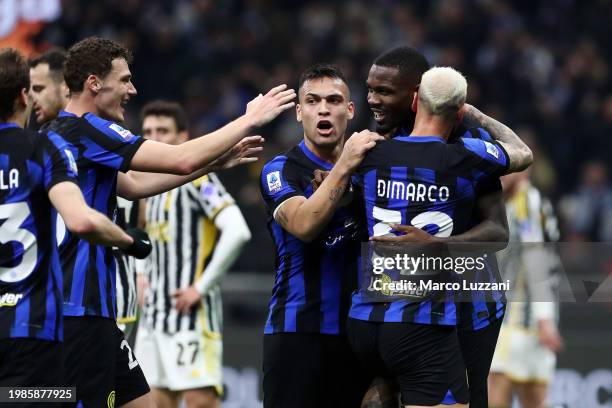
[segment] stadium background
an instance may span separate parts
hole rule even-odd
[[[296,87],[298,72],[315,61],[336,62],[347,74],[358,114],[351,124],[351,131],[373,126],[366,102],[365,78],[373,58],[383,50],[398,44],[409,44],[422,50],[433,64],[454,66],[468,76],[469,102],[515,129],[534,148],[533,182],[553,199],[562,222],[562,240],[572,242],[612,242],[612,188],[608,179],[612,149],[612,79],[610,75],[612,2],[605,0],[525,0],[351,1],[169,0],[0,0],[0,46],[16,46],[30,55],[54,46],[67,47],[86,36],[97,35],[115,38],[133,50],[135,59],[131,67],[139,96],[130,101],[127,126],[139,130],[138,109],[146,102],[159,97],[179,101],[189,113],[192,136],[216,129],[242,113],[246,102],[258,93],[281,81]],[[272,281],[273,249],[265,224],[266,218],[257,183],[260,168],[267,159],[295,144],[302,136],[293,114],[288,112],[261,133],[267,139],[264,157],[257,164],[221,174],[221,178],[240,205],[254,236],[224,283],[226,380],[230,391],[224,407],[253,407],[258,406],[261,331]],[[562,303],[561,330],[567,344],[559,359],[559,371],[552,389],[552,401],[568,407],[612,407],[612,315],[610,303]]]

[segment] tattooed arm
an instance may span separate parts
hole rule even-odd
[[[274,213],[274,218],[284,229],[304,242],[313,241],[331,219],[349,183],[351,174],[361,161],[368,150],[375,146],[376,142],[382,139],[380,135],[366,130],[352,136],[346,143],[338,161],[322,183],[307,200],[303,195],[290,198],[281,204]]]
[[[500,122],[484,114],[472,105],[465,104],[464,121],[470,123],[475,123],[480,127],[484,128],[491,136],[495,140],[505,149],[509,157],[509,162],[508,173],[521,171],[527,168],[533,162],[533,156],[531,151],[527,145],[508,127]]]

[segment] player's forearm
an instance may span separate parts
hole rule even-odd
[[[155,173],[132,171],[125,173],[119,173],[117,185],[117,194],[121,197],[131,200],[134,200],[154,196],[173,189],[201,177],[210,171],[207,166],[188,175],[177,175],[161,173]]]
[[[199,293],[203,295],[211,289],[227,272],[239,255],[243,246],[251,239],[251,233],[240,211],[237,206],[230,206],[221,211],[215,219],[215,224],[221,231],[221,235],[216,245],[210,261],[207,266],[202,275],[194,284]]]
[[[337,166],[331,170],[329,174],[318,188],[308,199],[301,203],[297,209],[291,214],[285,213],[283,207],[278,209],[275,219],[280,220],[281,225],[285,227],[290,233],[305,242],[309,242],[316,238],[319,233],[323,230],[333,216],[346,189],[350,179],[350,173],[347,169]]]
[[[209,165],[224,154],[243,138],[247,136],[254,128],[252,123],[248,116],[244,115],[218,130],[177,146],[179,151],[179,159],[185,167],[185,170],[191,173]]]
[[[67,228],[84,239],[92,243],[107,246],[114,246],[125,249],[131,246],[134,239],[104,215],[88,207],[75,223],[66,221]]]
[[[484,221],[465,232],[461,234],[451,236],[445,239],[446,242],[453,243],[464,243],[468,242],[481,243],[489,243],[491,250],[497,251],[502,250],[507,246],[508,240],[508,233],[502,226],[497,223],[490,220],[484,220]]]
[[[508,171],[509,173],[521,171],[527,168],[533,162],[533,156],[531,150],[518,136],[512,129],[500,122],[484,114],[472,105],[466,104],[465,114],[464,114],[466,122],[474,122],[489,132],[492,138],[499,142],[504,148],[508,154],[509,158],[509,166]]]

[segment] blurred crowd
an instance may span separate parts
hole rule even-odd
[[[191,118],[191,135],[198,135],[218,128],[242,112],[248,99],[282,81],[296,87],[299,72],[315,61],[335,62],[346,72],[358,111],[350,130],[372,127],[371,114],[367,108],[365,79],[373,58],[385,49],[405,43],[421,49],[433,65],[451,65],[466,74],[469,84],[469,102],[513,128],[531,144],[536,154],[532,174],[535,184],[554,199],[562,216],[565,240],[612,241],[612,191],[608,177],[612,137],[612,80],[610,76],[612,8],[608,0],[523,0],[505,1],[483,0],[385,0],[305,1],[227,0],[116,0],[92,1],[62,0],[62,14],[35,38],[39,50],[52,45],[67,47],[86,36],[99,35],[117,39],[132,49],[135,57],[132,70],[138,95],[130,104],[129,126],[139,129],[138,108],[148,101],[161,97],[181,102]],[[255,237],[238,264],[238,269],[271,272],[273,248],[265,224],[266,218],[257,183],[260,168],[267,159],[295,144],[302,136],[294,115],[289,112],[262,133],[267,139],[264,161],[220,175],[242,207]]]

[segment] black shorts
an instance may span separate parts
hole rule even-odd
[[[402,404],[430,406],[440,404],[467,403],[469,398],[465,367],[459,347],[455,326],[447,326],[404,323],[384,323],[363,321],[355,319],[349,319],[347,327],[349,340],[363,367],[369,369],[371,375],[387,378],[400,389]]]
[[[358,361],[349,346],[346,336],[311,333],[279,333],[264,335],[263,373],[264,408],[353,408],[361,406],[361,401],[372,379],[361,369]]]
[[[113,320],[99,317],[66,317],[64,325],[65,331],[64,353],[65,357],[65,383],[69,386],[76,386],[77,401],[81,401],[84,407],[105,407],[114,401],[114,406],[120,406],[149,392],[150,390],[142,371],[121,331]]]
[[[28,338],[0,339],[0,387],[56,387],[63,386],[63,343],[59,342]],[[1,407],[18,407],[23,408],[40,406],[40,403],[18,403],[14,404],[0,403]]]
[[[470,408],[488,408],[488,402],[487,380],[503,319],[503,317],[494,321],[484,328],[477,330],[464,329],[458,331],[458,338],[463,358],[467,369],[470,395]]]

